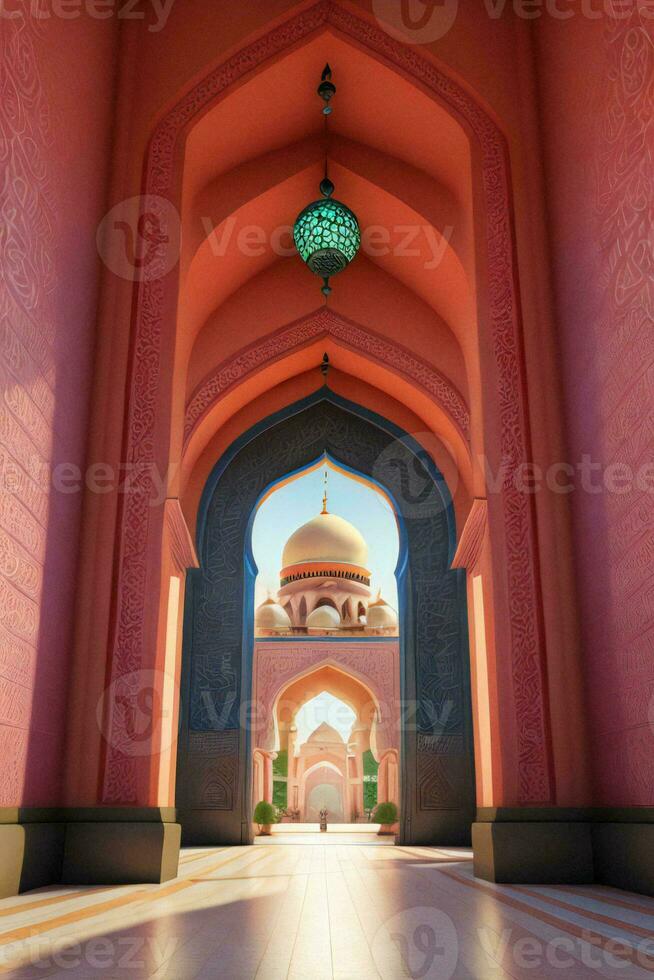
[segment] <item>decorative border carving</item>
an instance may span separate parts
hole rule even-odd
[[[364,353],[368,359],[380,363],[406,378],[413,385],[421,388],[440,405],[468,442],[470,434],[470,416],[465,400],[456,387],[440,372],[401,346],[327,309],[320,309],[293,323],[244,348],[205,377],[188,402],[185,419],[185,446],[196,428],[215,402],[262,365],[274,362],[289,352],[321,337],[332,337],[351,348]]]
[[[416,50],[393,39],[377,25],[365,21],[330,0],[320,0],[315,6],[303,11],[234,55],[194,86],[158,124],[148,150],[144,193],[173,199],[176,185],[175,154],[178,142],[193,119],[240,78],[319,29],[332,26],[413,79],[450,107],[466,124],[479,143],[486,214],[490,322],[499,393],[502,457],[507,463],[502,495],[505,528],[512,666],[516,710],[520,803],[552,801],[548,722],[544,699],[543,642],[538,612],[540,603],[532,502],[513,485],[514,470],[527,459],[528,437],[523,401],[524,382],[513,248],[510,184],[506,146],[499,128],[466,91]],[[118,524],[119,560],[111,670],[114,678],[139,668],[142,662],[149,504],[159,399],[165,288],[170,278],[142,281],[137,287],[125,454],[127,462],[136,461],[142,474],[125,503]],[[121,733],[112,736],[106,754],[102,796],[104,803],[137,801],[136,762],[114,747],[124,743]],[[123,723],[118,713],[110,721],[116,727]]]

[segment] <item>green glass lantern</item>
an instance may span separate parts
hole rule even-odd
[[[324,198],[312,202],[299,213],[294,226],[294,242],[301,257],[313,273],[323,278],[322,292],[327,297],[331,291],[329,279],[346,268],[356,255],[361,243],[360,229],[355,213],[342,202],[331,198],[335,187],[328,177],[325,168],[325,176],[320,185],[320,192]],[[332,109],[330,102],[337,91],[331,80],[332,72],[328,63],[322,73],[321,82],[317,91],[324,104],[325,126]]]
[[[357,254],[361,241],[360,229],[355,213],[343,203],[331,198],[333,184],[327,178],[322,181],[320,189],[324,197],[309,204],[297,217],[294,228],[294,239],[296,247],[302,259],[313,273],[323,278],[324,282],[322,292],[328,296],[330,292],[329,279],[347,267]]]

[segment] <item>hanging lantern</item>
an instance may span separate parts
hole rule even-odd
[[[342,202],[332,198],[334,184],[326,175],[320,185],[321,199],[315,200],[302,210],[295,221],[294,230],[294,241],[299,254],[312,272],[323,279],[322,293],[327,297],[331,291],[329,279],[346,268],[356,255],[361,243],[360,229],[355,213]],[[336,90],[331,80],[331,69],[326,65],[318,91],[325,104],[323,111],[326,117],[331,111],[330,101]]]

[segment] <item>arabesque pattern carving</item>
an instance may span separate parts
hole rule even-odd
[[[583,293],[589,315],[584,325],[589,332],[588,349],[594,353],[587,370],[593,418],[585,427],[583,450],[608,467],[629,468],[635,475],[650,472],[654,451],[654,100],[654,23],[643,5],[626,5],[620,16],[606,17],[604,30],[605,62],[591,108],[597,121],[594,194],[595,217],[593,246],[598,240],[598,281],[594,293]],[[588,555],[585,596],[586,643],[592,662],[590,705],[593,719],[597,790],[603,805],[651,805],[654,800],[654,771],[651,760],[654,713],[654,502],[648,477],[642,482],[636,476],[627,492],[606,493],[583,500],[584,548]],[[601,567],[604,585],[596,578],[596,569]],[[574,322],[567,326],[571,333],[578,328]]]
[[[511,220],[510,191],[506,146],[499,129],[468,92],[415,49],[395,41],[376,24],[364,20],[330,0],[320,0],[228,59],[190,90],[158,124],[150,144],[146,167],[145,193],[173,200],[176,185],[175,150],[190,125],[218,96],[251,71],[324,26],[331,26],[411,77],[464,121],[479,144],[485,208],[490,322],[500,408],[501,454],[506,466],[502,495],[505,528],[512,666],[516,715],[520,802],[547,802],[552,798],[548,751],[548,724],[544,702],[543,653],[538,611],[540,601],[532,501],[513,486],[514,470],[528,458],[528,439],[523,397],[524,373],[521,354]],[[171,276],[139,282],[134,329],[134,351],[129,395],[126,462],[136,462],[143,477],[125,502],[119,525],[120,556],[112,676],[127,674],[142,665],[146,571],[143,557],[147,552],[149,501],[153,488],[149,465],[153,463],[160,382],[161,343],[164,318],[174,324],[174,311],[165,307],[165,288]],[[103,799],[107,802],[129,802],[136,799],[136,762],[113,747],[124,743],[123,732],[108,740]],[[123,724],[118,713],[112,723]]]
[[[238,797],[239,787],[238,754],[238,732],[192,732],[187,742],[184,766],[186,773],[185,785],[178,794],[178,805],[185,805],[184,791],[195,803],[207,809],[232,810]]]
[[[15,0],[10,15],[0,18],[0,61],[2,65],[0,112],[0,379],[3,394],[0,415],[0,681],[0,806],[17,806],[24,800],[28,751],[37,737],[45,750],[55,744],[56,717],[41,717],[34,732],[33,700],[40,632],[40,619],[49,514],[57,364],[54,342],[58,321],[51,295],[54,283],[56,223],[51,168],[45,164],[54,145],[50,100],[44,86],[39,58],[41,24],[26,0]],[[55,637],[44,651],[54,657],[63,651]],[[45,771],[49,762],[41,760]]]
[[[409,379],[414,386],[420,386],[444,411],[455,423],[465,438],[469,439],[470,416],[464,398],[453,384],[436,369],[401,346],[371,331],[361,327],[328,309],[322,309],[301,320],[270,335],[239,352],[208,375],[200,384],[190,399],[186,410],[185,425],[185,443],[189,441],[196,427],[214,403],[260,366],[271,363],[293,350],[320,337],[330,336]]]

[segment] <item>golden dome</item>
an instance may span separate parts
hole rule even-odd
[[[360,532],[349,522],[337,515],[328,513],[321,513],[295,531],[288,540],[283,551],[282,565],[285,569],[292,565],[314,562],[331,562],[359,566],[365,568],[368,560],[368,550],[366,542]]]

